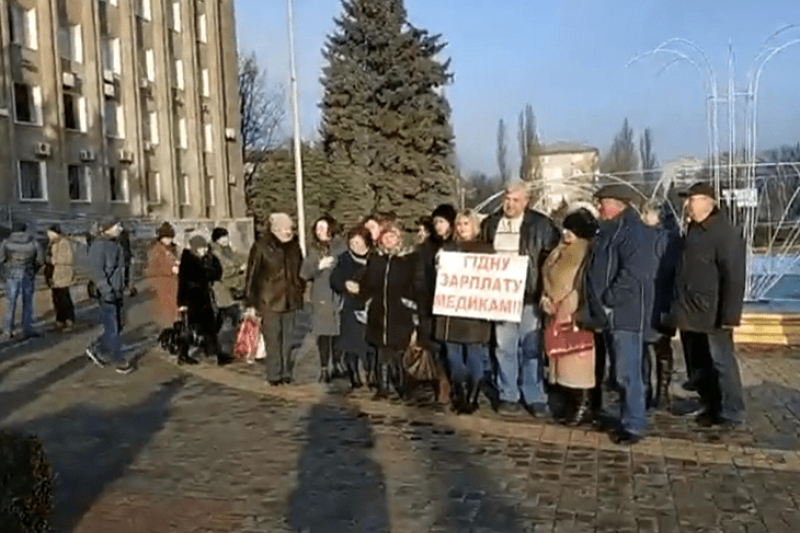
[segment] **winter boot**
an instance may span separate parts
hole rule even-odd
[[[452,411],[456,413],[460,413],[464,411],[465,405],[465,400],[464,385],[461,383],[452,383],[450,391],[450,407]]]
[[[388,384],[387,386],[388,373],[385,365],[381,363],[376,363],[374,370],[374,375],[376,392],[373,399],[384,399],[388,397]]]
[[[351,386],[353,389],[360,388],[363,386],[359,372],[358,363],[358,356],[347,352],[344,357],[347,371],[347,375],[350,381]]]
[[[591,422],[593,417],[592,414],[592,400],[591,389],[572,389],[570,391],[572,400],[571,401],[572,408],[571,413],[564,421],[565,425],[572,427],[577,427]]]
[[[670,387],[673,368],[673,360],[671,350],[669,351],[659,351],[657,354],[656,367],[657,365],[657,381],[655,403],[656,409],[666,411],[671,408]]]

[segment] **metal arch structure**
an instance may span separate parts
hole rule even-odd
[[[713,183],[718,195],[722,192],[722,167],[727,171],[727,189],[731,191],[729,213],[734,224],[742,226],[747,247],[747,257],[748,273],[746,287],[746,298],[751,301],[765,298],[767,293],[791,267],[786,265],[783,273],[769,273],[765,276],[753,271],[755,233],[760,199],[753,206],[751,202],[742,206],[736,196],[737,190],[745,192],[758,191],[756,169],[758,165],[757,155],[758,111],[758,93],[761,74],[768,62],[781,52],[800,43],[800,34],[791,38],[791,33],[800,33],[800,25],[789,25],[777,31],[768,38],[757,55],[747,77],[745,90],[737,90],[733,49],[729,45],[727,86],[724,97],[720,95],[716,74],[707,55],[694,43],[686,39],[678,38],[668,40],[652,50],[637,55],[629,61],[630,65],[650,56],[672,56],[671,60],[661,67],[659,74],[677,62],[688,63],[705,75],[708,145],[708,151]],[[721,102],[728,105],[728,161],[723,165],[720,160],[720,134],[718,124],[718,106]],[[737,143],[737,108],[744,99],[744,164],[736,163]],[[796,199],[796,194],[785,207],[779,226],[786,221],[786,215]],[[774,250],[769,246],[768,254]],[[766,259],[773,264],[777,262]]]

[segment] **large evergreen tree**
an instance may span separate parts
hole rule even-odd
[[[441,62],[437,57],[445,47],[441,37],[409,25],[402,0],[342,0],[343,15],[335,20],[336,30],[328,39],[323,54],[328,64],[323,71],[323,88],[321,137],[331,166],[331,198],[333,209],[343,219],[350,220],[376,209],[394,212],[407,221],[428,212],[441,200],[451,200],[455,183],[453,162],[454,142],[449,120],[451,110],[441,89],[452,80],[448,61]]]

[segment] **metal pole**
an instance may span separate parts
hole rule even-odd
[[[303,178],[299,114],[297,81],[295,61],[294,26],[294,19],[293,0],[287,0],[289,36],[292,102],[293,111],[294,133],[294,156],[296,180],[296,191],[298,218],[298,234],[300,247],[305,256],[306,253],[304,198],[303,193]]]

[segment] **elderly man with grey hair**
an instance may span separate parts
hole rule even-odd
[[[261,236],[251,249],[248,262],[245,286],[245,298],[249,307],[255,308],[262,320],[262,331],[267,355],[266,359],[267,381],[274,386],[291,383],[294,363],[293,351],[295,347],[293,343],[299,315],[304,303],[305,282],[300,275],[303,256],[295,231],[294,223],[286,213],[273,213],[269,220],[269,233]]]
[[[529,260],[523,310],[520,322],[498,322],[495,326],[497,370],[496,382],[500,401],[499,408],[505,411],[517,411],[520,405],[535,416],[545,416],[549,414],[548,401],[544,381],[544,365],[541,346],[542,342],[541,317],[538,305],[542,291],[540,275],[540,267],[550,251],[554,250],[560,239],[559,230],[549,217],[530,208],[530,195],[527,183],[519,182],[508,186],[505,191],[502,210],[487,217],[482,224],[482,238],[494,246],[496,253],[527,256]]]

